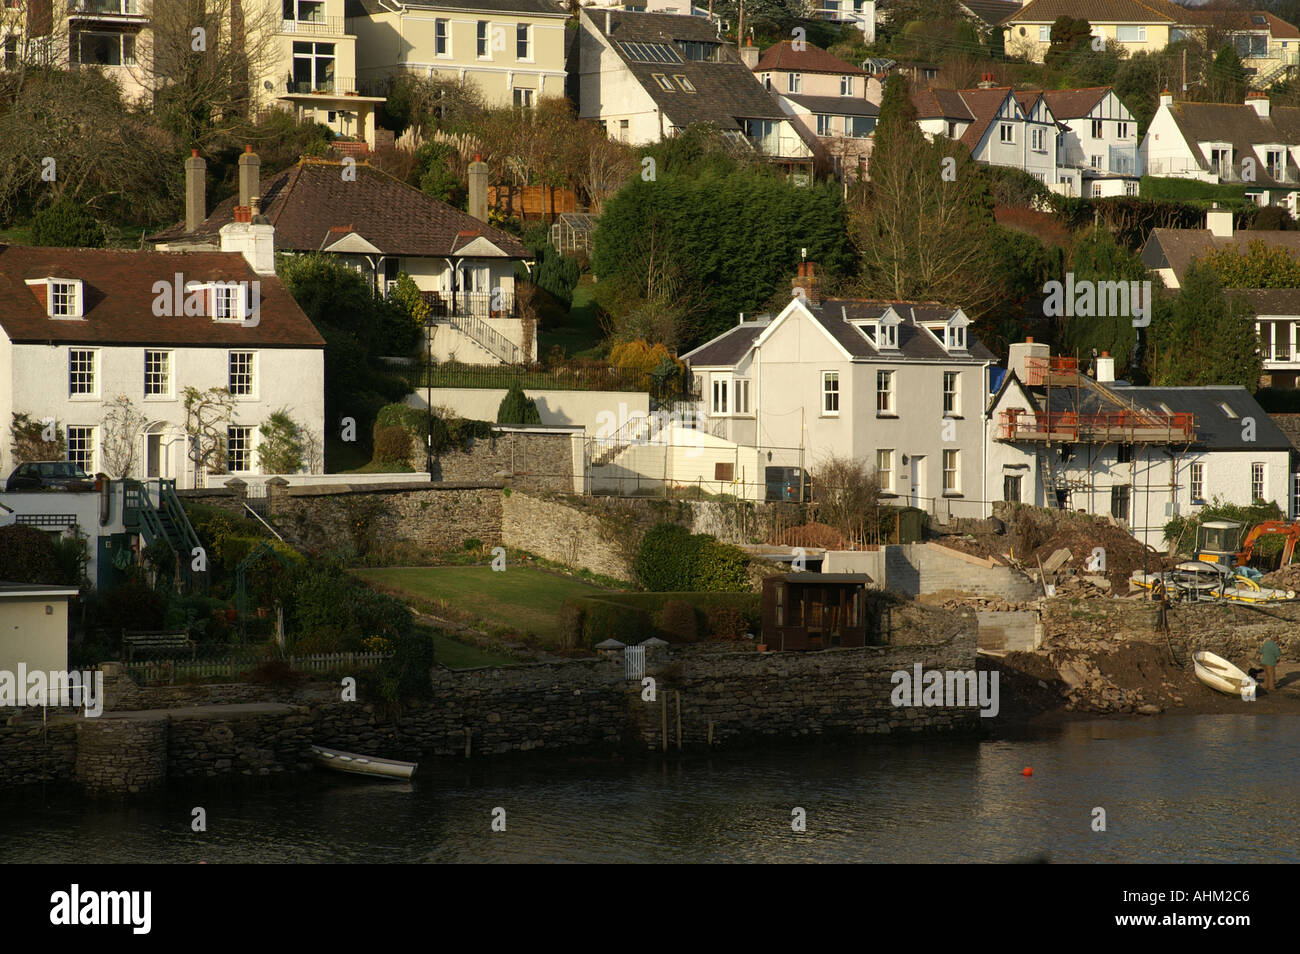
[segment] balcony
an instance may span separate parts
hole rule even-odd
[[[276,84],[274,91],[276,95],[323,95],[336,97],[342,95],[358,95],[355,77],[329,77],[313,82],[309,80],[297,81],[283,80]]]
[[[141,8],[140,0],[73,0],[69,4],[69,18],[74,19],[101,19],[122,17],[145,18]]]
[[[458,317],[491,318],[516,318],[517,314],[515,297],[512,292],[469,292],[459,291],[455,293],[434,291],[420,293],[431,308],[430,318],[434,320]]]
[[[345,36],[344,17],[318,16],[308,20],[282,20],[280,30],[280,34]]]
[[[1300,365],[1300,355],[1296,351],[1285,345],[1270,347],[1266,345],[1261,350],[1262,363],[1267,367],[1283,365],[1292,366]]]

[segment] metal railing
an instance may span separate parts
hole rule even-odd
[[[74,17],[83,16],[142,16],[139,0],[73,0],[69,5],[69,15]]]
[[[148,684],[174,684],[178,679],[233,678],[256,669],[269,660],[266,656],[249,653],[229,653],[217,658],[156,658],[123,664],[127,672],[134,680]],[[383,653],[334,653],[285,657],[290,669],[295,671],[323,673],[348,669],[367,669],[376,667],[390,657]]]
[[[357,92],[356,81],[354,77],[333,77],[313,82],[309,81],[283,80],[276,84],[275,92],[280,95],[351,95]]]
[[[448,318],[458,316],[471,316],[480,318],[517,317],[516,300],[513,293],[502,290],[491,292],[472,292],[458,291],[453,294],[449,292],[439,292],[421,293],[430,306],[432,318]]]
[[[1018,440],[1079,441],[1166,442],[1195,440],[1194,414],[1182,412],[1168,415],[1127,411],[1100,413],[1057,412],[1035,414],[1021,409],[1009,409],[1000,415],[999,440]]]
[[[435,321],[446,323],[473,341],[490,354],[506,364],[520,364],[523,360],[523,350],[479,317],[462,313],[449,315]]]
[[[279,33],[286,34],[321,35],[345,36],[344,18],[336,16],[322,16],[307,20],[282,20]]]

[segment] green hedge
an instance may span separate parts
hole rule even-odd
[[[685,527],[664,521],[654,526],[644,535],[634,563],[637,579],[646,590],[659,592],[702,591],[746,592],[751,588],[747,571],[749,559],[745,552],[734,546],[722,543],[707,534],[691,534]]]
[[[1193,179],[1169,177],[1142,176],[1140,183],[1140,198],[1147,199],[1173,201],[1184,201],[1207,200],[1246,203],[1246,185],[1209,183]]]
[[[590,648],[611,637],[631,646],[653,636],[671,643],[683,642],[679,631],[665,631],[658,623],[663,622],[662,611],[670,603],[684,603],[695,609],[697,638],[713,639],[716,635],[708,631],[709,611],[723,608],[730,609],[744,616],[750,630],[757,633],[761,618],[761,596],[756,593],[722,592],[644,592],[640,593],[610,593],[595,597],[582,597],[566,601],[561,614],[571,621],[575,631],[580,627],[583,644]]]

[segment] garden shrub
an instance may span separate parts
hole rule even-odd
[[[657,524],[645,533],[634,562],[634,569],[639,582],[647,591],[664,592],[688,591],[693,589],[702,536],[694,536],[683,526],[667,522]]]
[[[698,639],[698,626],[695,608],[688,602],[681,600],[668,600],[657,616],[656,622],[660,631],[664,634],[667,641],[675,643],[692,643]]]
[[[407,612],[408,624],[403,632],[390,638],[393,655],[379,666],[381,695],[388,701],[393,702],[403,699],[428,699],[432,694],[431,670],[434,664],[434,644],[429,635],[423,632],[414,631],[409,624],[409,612]]]
[[[696,590],[731,592],[744,592],[752,589],[747,572],[749,559],[745,551],[707,536],[701,541],[692,588]]]
[[[585,616],[583,628],[584,640],[589,648],[608,639],[615,639],[627,645],[637,644],[656,634],[648,611],[597,599],[593,599],[585,602]]]
[[[374,435],[374,460],[383,463],[408,463],[413,443],[410,431],[399,425],[381,427],[377,424]]]
[[[540,415],[534,399],[528,398],[524,392],[517,383],[512,383],[499,405],[497,417],[497,423],[507,425],[535,425],[541,423]]]
[[[557,615],[557,626],[560,637],[561,647],[565,649],[572,649],[581,645],[583,641],[584,620],[585,616],[584,609],[572,600],[566,600],[562,605]]]
[[[735,606],[725,605],[712,605],[707,611],[707,631],[709,638],[724,641],[734,641],[743,638],[750,629],[750,622],[745,612]]]
[[[56,546],[47,534],[33,527],[16,524],[0,528],[0,579],[8,582],[57,585],[78,582],[66,579]]]

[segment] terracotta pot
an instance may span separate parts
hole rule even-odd
[[[758,652],[762,653],[767,651],[767,644],[757,644],[756,648]]]

